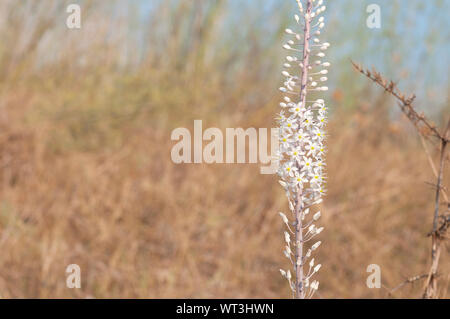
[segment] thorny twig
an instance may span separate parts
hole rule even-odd
[[[429,162],[437,181],[436,186],[435,205],[433,217],[433,225],[432,230],[428,235],[432,237],[431,261],[431,266],[428,274],[412,277],[392,290],[391,293],[407,284],[426,277],[427,278],[423,298],[437,298],[437,286],[438,268],[441,249],[441,241],[447,237],[445,235],[450,224],[450,216],[439,215],[440,201],[440,195],[442,194],[446,202],[447,212],[450,212],[450,204],[448,197],[442,184],[445,164],[447,157],[446,153],[448,144],[450,141],[450,118],[445,130],[440,132],[433,123],[422,114],[417,113],[412,104],[415,98],[415,94],[408,97],[398,89],[396,83],[387,80],[375,69],[370,71],[357,64],[352,61],[354,68],[374,82],[378,84],[399,101],[399,105],[402,111],[416,128],[419,134]],[[426,146],[425,139],[430,141],[432,137],[440,141],[440,151],[439,170],[437,171]],[[439,226],[439,219],[443,220]]]
[[[433,123],[424,116],[424,114],[420,114],[413,108],[412,104],[416,97],[414,94],[408,97],[398,89],[396,83],[387,80],[376,70],[370,71],[351,61],[355,69],[382,87],[400,102],[400,107],[403,112],[422,135],[427,139],[429,139],[431,135],[441,140],[449,142],[449,138],[440,132]]]
[[[385,287],[388,291],[388,295],[391,296],[392,296],[394,292],[406,285],[415,283],[415,282],[428,277],[428,274],[421,274],[423,275],[419,275],[408,278],[403,282],[395,287],[391,289],[389,289]]]

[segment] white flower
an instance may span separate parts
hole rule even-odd
[[[301,143],[299,142],[303,142],[305,141],[307,137],[306,138],[306,133],[301,129],[299,130],[298,130],[295,136],[295,138],[296,142]]]
[[[319,156],[323,156],[325,153],[325,147],[323,146],[322,145],[319,149],[319,151],[317,155]],[[316,164],[319,167],[321,167],[326,166],[324,165],[326,164],[321,161],[317,161]]]
[[[325,115],[327,112],[327,107],[324,105],[322,105],[319,110],[319,114],[321,115]]]
[[[297,167],[295,167],[293,162],[287,162],[284,167],[285,174],[286,174],[291,177],[294,177],[296,172],[298,171]]]
[[[325,116],[321,114],[317,117],[318,121],[318,125],[321,127],[323,126],[327,123],[327,119],[326,116]]]
[[[303,164],[302,170],[305,171],[310,170],[312,166],[312,162],[311,158],[304,156],[303,157],[302,165]]]
[[[292,143],[291,136],[291,134],[287,134],[282,136],[281,137],[280,141],[281,145],[281,148],[285,150],[290,148],[290,147]]]
[[[282,129],[287,131],[292,134],[298,127],[298,124],[293,120],[295,119],[289,118],[282,122],[281,125]]]
[[[302,152],[300,147],[298,146],[294,148],[293,148],[288,151],[288,155],[290,156],[293,161],[298,161],[300,160],[302,155],[304,155],[304,152]]]
[[[322,176],[319,170],[314,170],[310,172],[309,176],[311,183],[319,184],[322,183]]]
[[[291,112],[293,116],[298,117],[299,117],[303,114],[304,108],[303,108],[301,103],[299,103],[297,104],[288,110]]]
[[[305,148],[308,152],[305,154],[308,156],[314,155],[319,151],[320,147],[316,142],[310,141],[305,145]]]
[[[311,113],[309,111],[309,114],[305,112],[304,120],[302,124],[306,129],[310,129],[314,124],[313,117]]]
[[[304,178],[305,173],[297,173],[294,177],[293,182],[293,186],[302,186],[303,184],[303,183],[307,182]]]
[[[313,139],[320,140],[322,140],[325,136],[325,135],[321,128],[315,128],[313,132],[314,134],[314,135]]]

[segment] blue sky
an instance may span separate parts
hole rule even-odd
[[[401,86],[404,90],[417,92],[422,98],[422,103],[437,104],[444,104],[448,99],[448,85],[450,38],[450,23],[448,17],[450,10],[450,0],[326,0],[328,8],[326,15],[329,22],[323,36],[333,45],[330,58],[337,64],[346,64],[350,58],[369,66],[373,65],[388,76],[401,82]],[[262,17],[268,22],[255,27],[263,27],[268,30],[275,29],[280,26],[271,23],[271,17],[285,17],[286,21],[292,16],[296,9],[295,0],[228,0],[226,10],[229,21],[238,20],[240,24],[253,21],[244,15],[250,14]],[[366,22],[368,14],[365,10],[369,4],[377,4],[381,7],[382,29],[367,29]],[[155,0],[136,0],[143,20],[159,1]],[[338,81],[342,74],[335,74],[330,76],[335,85],[339,85]],[[125,6],[130,3],[121,0]],[[229,32],[233,32],[232,22]]]

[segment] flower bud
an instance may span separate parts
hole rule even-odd
[[[290,241],[290,237],[289,232],[288,234],[285,230],[284,236],[285,234],[285,239],[286,243],[288,243],[289,245]]]
[[[285,214],[281,212],[279,212],[279,214],[281,217],[284,223],[287,224],[289,223],[289,221]]]
[[[321,212],[320,211],[318,212],[313,215],[314,222],[315,221],[317,221],[321,216]]]
[[[321,266],[321,264],[319,264],[314,268],[314,272],[318,272],[320,270]]]
[[[319,241],[315,243],[311,248],[312,251],[316,250],[321,244],[321,241]]]

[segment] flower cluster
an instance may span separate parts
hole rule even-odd
[[[323,60],[326,50],[330,47],[329,43],[322,43],[319,38],[324,24],[324,18],[319,15],[327,9],[323,4],[323,0],[306,0],[305,9],[300,0],[296,0],[301,14],[293,17],[302,30],[302,35],[290,29],[286,29],[289,39],[283,48],[289,52],[282,74],[285,78],[284,85],[279,90],[284,93],[283,100],[280,104],[281,110],[277,119],[279,123],[279,136],[280,148],[278,154],[280,183],[285,190],[294,219],[292,226],[285,214],[280,214],[289,231],[285,233],[286,248],[284,253],[291,261],[294,266],[295,276],[291,275],[290,271],[281,270],[282,275],[288,280],[295,297],[300,298],[312,297],[320,284],[316,281],[310,282],[310,278],[320,269],[321,265],[314,265],[314,258],[310,259],[312,252],[320,246],[320,241],[313,243],[307,251],[304,246],[323,230],[323,226],[319,228],[314,224],[320,217],[320,212],[309,215],[311,209],[322,201],[322,196],[325,192],[324,188],[326,181],[324,156],[326,152],[324,141],[326,134],[324,129],[327,122],[327,108],[323,99],[316,99],[308,100],[308,96],[312,93],[327,91],[327,87],[323,85],[327,80],[328,68],[331,64]],[[296,237],[291,249],[291,242],[290,233]],[[304,270],[309,264],[309,271]],[[300,76],[295,74],[298,69]]]
[[[315,101],[309,106],[303,106],[301,102],[292,102],[289,97],[285,97],[289,113],[281,112],[278,119],[280,128],[280,146],[278,158],[281,165],[278,173],[284,182],[283,184],[289,197],[293,191],[295,194],[298,188],[302,189],[302,199],[304,203],[312,203],[319,199],[324,192],[324,183],[325,179],[324,170],[325,165],[324,160],[324,156],[326,151],[324,143],[325,134],[324,127],[327,121],[327,110],[323,100],[319,99]]]

